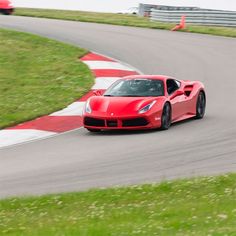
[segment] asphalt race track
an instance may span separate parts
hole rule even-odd
[[[0,16],[0,27],[9,28],[30,32],[84,47],[89,49],[115,58],[130,64],[145,73],[152,74],[168,74],[180,79],[200,80],[204,82],[207,90],[207,114],[203,120],[192,120],[174,125],[167,131],[127,132],[106,132],[99,134],[90,134],[84,128],[52,138],[0,150],[0,197],[27,194],[38,194],[67,191],[82,190],[94,187],[104,187],[116,185],[143,183],[189,176],[217,174],[236,170],[236,39],[222,37],[147,29],[125,27],[97,24],[8,16]]]

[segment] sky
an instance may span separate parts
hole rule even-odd
[[[13,4],[17,7],[24,7],[47,8],[59,9],[80,10],[88,11],[107,12],[117,12],[128,9],[128,8],[136,6],[140,3],[147,3],[163,5],[186,6],[194,6],[203,8],[218,9],[228,10],[232,10],[236,11],[236,0],[12,0]]]

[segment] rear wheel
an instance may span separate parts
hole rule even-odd
[[[92,129],[88,128],[86,129],[90,132],[96,133],[102,131],[99,129]]]
[[[203,91],[201,91],[198,96],[196,108],[196,118],[198,119],[202,119],[204,117],[206,104],[206,100],[205,95]]]
[[[6,10],[2,10],[2,13],[5,15],[9,15],[13,12],[12,11],[11,9],[4,9]]]
[[[166,130],[169,129],[169,128],[171,124],[171,107],[169,103],[166,103],[164,106],[162,113],[161,122],[161,128],[162,130]]]

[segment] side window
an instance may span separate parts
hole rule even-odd
[[[167,87],[167,91],[169,95],[176,91],[178,88],[179,90],[180,85],[180,82],[173,79],[168,79],[166,82]]]

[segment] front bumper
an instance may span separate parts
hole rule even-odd
[[[83,118],[83,123],[85,128],[92,129],[113,130],[132,130],[145,129],[149,129],[156,128],[161,126],[161,123],[160,118],[149,116],[138,116],[110,117],[97,117],[89,115],[85,115]]]

